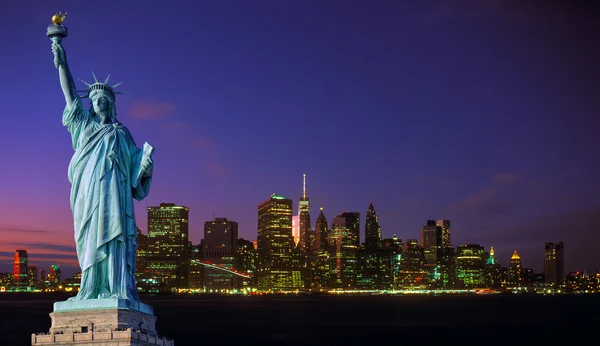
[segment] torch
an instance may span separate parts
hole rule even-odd
[[[67,27],[63,26],[62,23],[67,15],[66,11],[63,15],[61,12],[57,12],[52,18],[52,24],[49,25],[47,29],[47,35],[53,43],[60,44],[63,38],[68,36]],[[54,64],[58,69],[58,61],[57,62],[55,58]]]

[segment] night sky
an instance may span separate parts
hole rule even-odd
[[[49,263],[59,263],[68,276],[78,270],[75,256],[67,168],[73,152],[68,131],[61,123],[64,101],[46,30],[55,11],[66,11],[69,36],[62,42],[79,89],[84,87],[76,78],[92,81],[92,69],[102,81],[111,72],[111,83],[124,82],[118,89],[130,93],[117,96],[117,117],[129,129],[140,148],[146,140],[156,148],[153,182],[149,197],[135,204],[138,224],[146,232],[146,207],[168,202],[190,207],[190,240],[197,245],[203,235],[203,224],[215,215],[239,222],[239,236],[256,240],[257,206],[274,192],[293,199],[295,212],[302,192],[302,174],[306,172],[313,227],[321,205],[329,221],[345,210],[361,212],[361,238],[364,242],[364,217],[370,200],[378,213],[384,237],[419,238],[419,228],[429,219],[451,219],[453,246],[469,243],[494,246],[498,261],[506,267],[514,249],[521,255],[523,266],[542,272],[544,242],[564,240],[566,271],[599,269],[600,161],[598,138],[600,127],[600,8],[591,1],[435,1],[270,1],[22,1],[3,4],[2,97],[0,208],[0,272],[10,272],[15,249],[27,248],[31,264],[47,269]]]

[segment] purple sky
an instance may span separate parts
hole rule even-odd
[[[495,247],[499,262],[507,266],[512,252],[517,249],[524,266],[542,271],[544,241],[565,241],[566,271],[600,268],[598,251],[600,204],[599,158],[600,90],[599,5],[547,2],[444,0],[427,2],[373,1],[257,1],[147,2],[143,4],[119,1],[18,1],[5,6],[2,64],[2,120],[0,145],[3,149],[0,188],[0,271],[10,271],[14,249],[27,248],[31,263],[46,269],[50,263],[60,263],[69,274],[76,270],[67,170],[72,153],[69,133],[60,123],[64,101],[45,30],[56,10],[67,11],[68,37],[63,41],[74,77],[90,81],[92,69],[102,79],[112,72],[111,83],[125,82],[119,89],[131,92],[117,97],[117,112],[122,123],[130,129],[139,147],[146,141],[156,147],[153,184],[149,197],[136,204],[138,226],[146,230],[146,207],[170,202],[190,207],[190,239],[197,245],[203,235],[203,223],[215,215],[238,221],[242,238],[256,239],[257,204],[276,192],[294,200],[296,210],[304,171],[315,222],[321,204],[329,221],[344,210],[361,212],[361,225],[370,200],[374,203],[385,237],[416,238],[427,219],[446,218],[452,220],[452,244],[477,243]]]

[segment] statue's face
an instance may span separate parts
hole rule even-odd
[[[110,109],[110,102],[109,97],[110,97],[107,93],[103,91],[99,91],[93,95],[91,100],[93,105],[94,111],[97,114],[108,112]]]

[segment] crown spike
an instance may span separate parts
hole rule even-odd
[[[108,84],[109,79],[111,75],[110,73],[109,73],[104,82],[104,84]]]
[[[93,71],[92,69],[92,73],[95,83],[99,83],[99,82],[96,76]]]
[[[80,78],[78,78],[78,79],[89,87],[93,84],[91,84],[85,81]]]
[[[122,84],[124,83],[122,82],[120,82],[112,86],[112,88],[115,88],[121,85]]]

